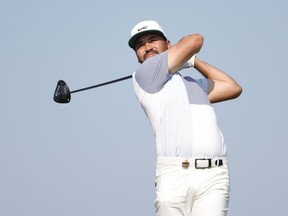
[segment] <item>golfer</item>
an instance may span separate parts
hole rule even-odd
[[[242,90],[235,80],[219,69],[201,60],[195,56],[201,49],[203,42],[203,36],[199,34],[187,35],[174,45],[169,41],[162,27],[156,21],[144,21],[137,24],[131,31],[131,37],[128,44],[135,52],[140,64],[133,76],[133,82],[135,93],[154,130],[157,153],[156,176],[156,191],[155,208],[158,216],[223,216],[227,214],[229,198],[229,172],[226,157],[226,148],[224,138],[218,126],[212,103],[219,102],[236,98],[241,94]],[[182,76],[179,71],[192,66],[204,76],[200,79],[194,79],[190,76],[186,77]]]

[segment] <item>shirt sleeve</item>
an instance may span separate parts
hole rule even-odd
[[[155,93],[159,92],[164,86],[166,82],[170,79],[171,75],[169,74],[168,67],[168,53],[169,52],[165,51],[153,57],[149,58],[140,65],[135,74],[135,78],[140,87],[145,91],[152,94]]]

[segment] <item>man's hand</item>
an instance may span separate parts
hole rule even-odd
[[[191,68],[189,67],[194,67],[195,61],[195,57],[197,56],[194,55],[185,63],[184,64],[180,70],[182,69]]]

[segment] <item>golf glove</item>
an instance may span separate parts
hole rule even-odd
[[[194,67],[195,57],[195,55],[194,55],[185,63],[184,64],[181,69],[186,69],[187,68]]]

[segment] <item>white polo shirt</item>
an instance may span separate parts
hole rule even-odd
[[[133,75],[133,84],[136,95],[151,124],[154,131],[158,156],[191,157],[222,157],[226,155],[226,147],[223,136],[218,126],[215,112],[207,97],[208,84],[206,79],[201,79],[195,80],[190,77],[182,77],[178,72],[174,74],[169,74],[168,69],[168,51],[147,59],[137,70]]]

